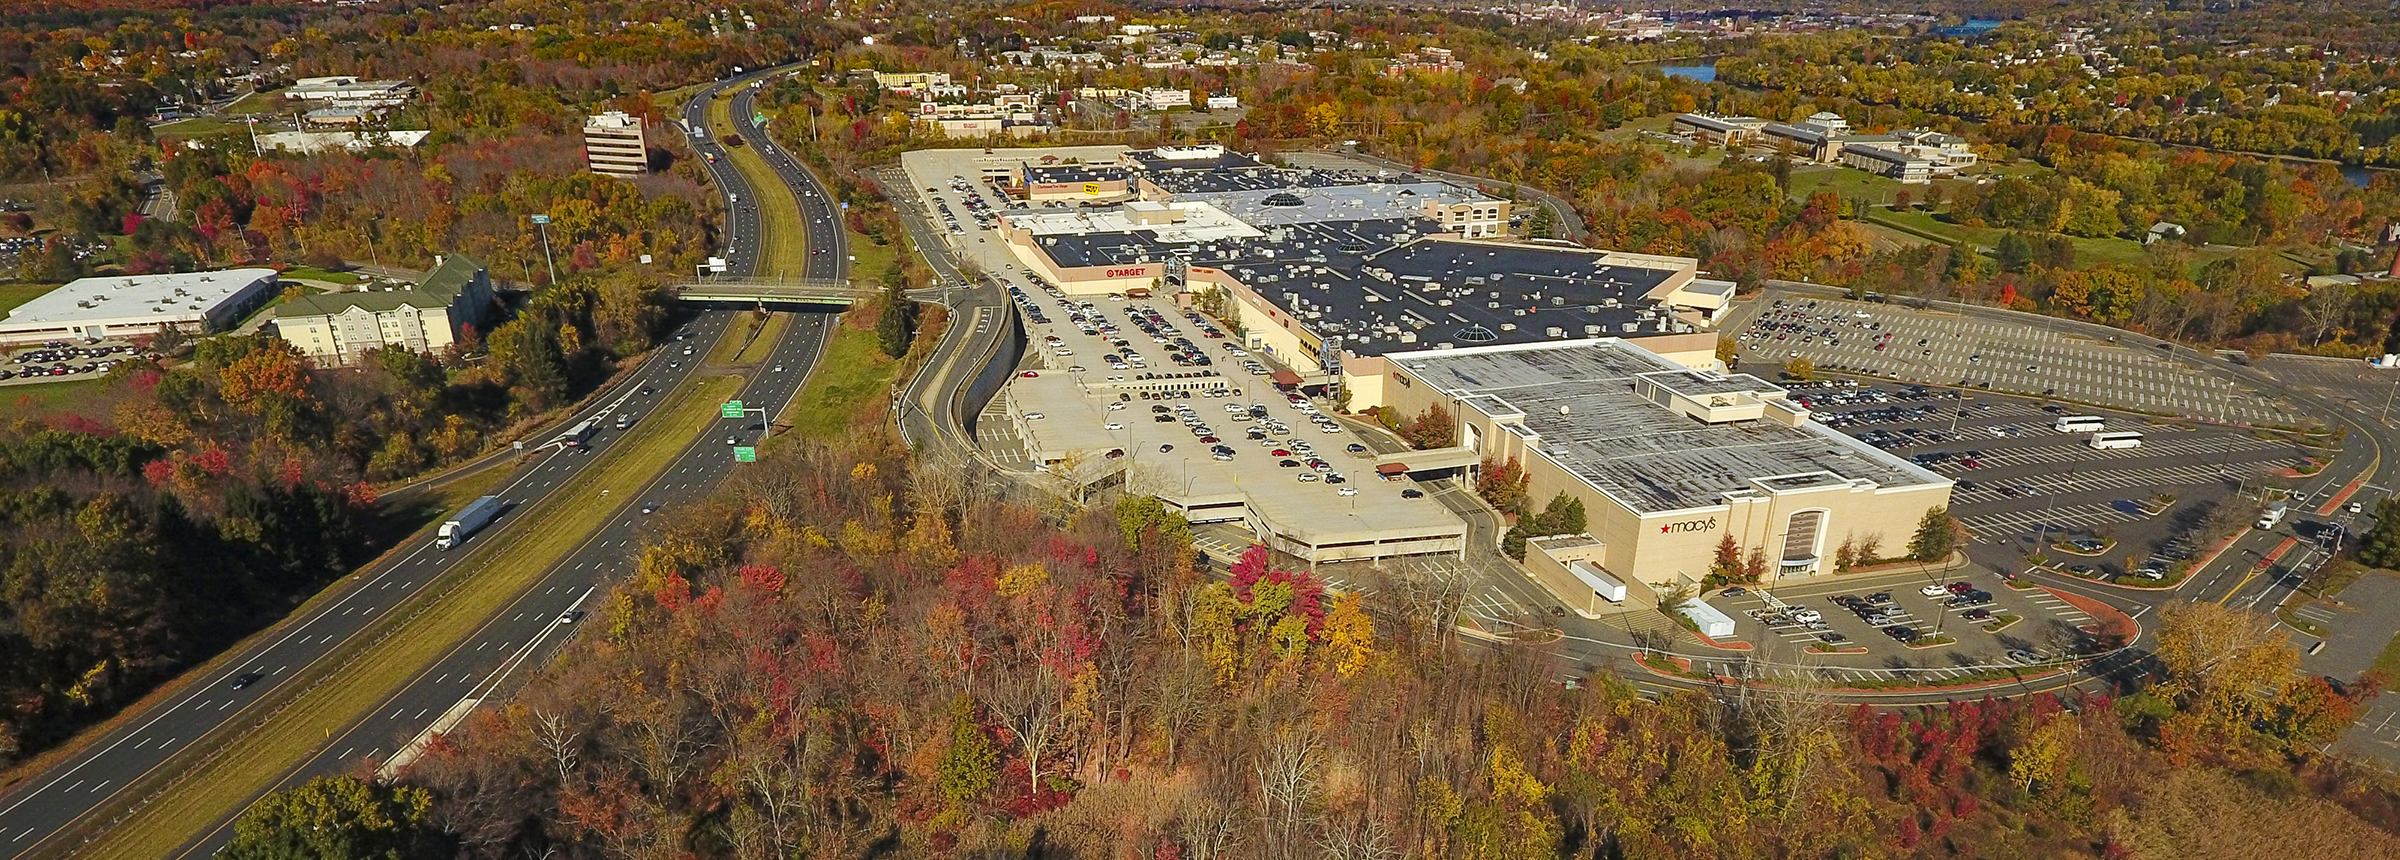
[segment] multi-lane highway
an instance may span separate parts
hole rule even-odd
[[[639,422],[698,370],[709,345],[726,332],[733,310],[702,311],[678,330],[687,350],[668,345],[566,423],[592,418],[601,430],[581,446],[548,445],[536,450],[495,490],[511,511],[452,551],[433,548],[430,531],[366,569],[186,689],[160,702],[0,799],[0,860],[74,850],[53,837],[72,832],[89,816],[143,799],[127,792],[153,790],[149,777],[194,764],[186,750],[263,717],[259,704],[372,626],[375,621],[482,547],[542,525],[514,519],[568,484],[571,477],[607,452],[627,432],[616,429],[617,415]],[[285,775],[287,786],[320,774],[350,771],[361,758],[388,758],[449,713],[451,725],[480,698],[506,693],[509,673],[539,664],[574,634],[574,609],[626,568],[643,523],[663,507],[705,495],[733,469],[733,442],[749,446],[760,440],[759,418],[713,426],[632,498],[591,500],[617,506],[604,527],[505,607],[496,607],[482,627],[361,720],[326,740],[307,764]],[[764,242],[755,193],[793,193],[809,223],[807,278],[837,279],[846,275],[847,260],[836,209],[825,189],[752,123],[747,78],[710,85],[686,107],[685,117],[699,126],[708,100],[727,88],[743,88],[734,103],[736,123],[781,175],[787,187],[752,190],[713,139],[695,137],[694,148],[715,155],[710,170],[728,197],[727,273],[751,275]],[[831,322],[823,313],[798,318],[746,375],[740,399],[778,411],[790,403],[818,358]],[[205,856],[231,837],[230,815],[211,832],[185,845],[182,856]]]
[[[382,613],[419,592],[479,547],[522,525],[506,515],[453,551],[434,549],[429,531],[383,562],[360,570],[326,599],[317,602],[179,694],[166,699],[0,799],[0,858],[14,858],[46,846],[47,838],[113,800],[162,766],[184,764],[183,750],[224,727],[242,725],[261,716],[251,707],[380,618]],[[612,429],[599,432],[579,448],[545,444],[495,490],[512,511],[523,511],[564,484],[611,448],[622,435]],[[663,349],[596,403],[571,417],[612,428],[617,414],[642,414],[691,374],[698,360]],[[707,314],[690,324],[692,338],[706,342],[722,332],[730,314]],[[255,673],[257,678],[236,688],[236,680]]]

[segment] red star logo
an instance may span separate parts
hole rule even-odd
[[[1667,533],[1671,530],[1669,525],[1662,525],[1660,529],[1661,533]]]

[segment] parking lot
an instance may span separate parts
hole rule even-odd
[[[1993,574],[1961,571],[1935,579],[1923,576],[1887,577],[1862,584],[1846,582],[1813,582],[1776,589],[1772,594],[1742,589],[1711,599],[1711,603],[1736,621],[1736,637],[1767,648],[1769,654],[1811,649],[1828,677],[1858,681],[1888,679],[1893,670],[1910,670],[1910,676],[1931,683],[2004,666],[2036,668],[2075,660],[2086,637],[2077,629],[2094,623],[2093,617],[2041,589],[2012,589]],[[1789,665],[1789,658],[1766,661]]]
[[[2103,551],[2078,556],[2045,551],[2061,568],[2083,565],[2078,574],[2102,579],[2129,574],[2158,580],[2191,555],[2190,537],[2211,506],[2227,503],[2237,491],[2272,480],[2311,495],[2328,491],[2318,479],[2273,477],[2300,465],[2309,452],[2295,444],[2228,427],[2180,423],[1987,393],[1847,380],[1793,385],[1794,396],[1826,424],[1955,480],[1952,511],[1976,538],[1968,550],[1978,560],[1999,569],[2014,569],[2026,553],[2063,540],[2102,539]],[[2057,422],[2070,415],[2097,415],[2105,430],[2141,433],[2139,447],[2103,450],[2092,447],[2089,432],[2060,432]],[[2127,556],[2136,556],[2134,571],[2125,571]],[[1906,535],[1885,535],[1887,544]]]
[[[126,341],[104,340],[93,342],[54,341],[46,344],[20,346],[7,349],[4,360],[0,360],[0,386],[83,378],[105,373],[125,360],[156,356]]]
[[[2288,426],[2293,412],[2269,398],[2147,350],[2051,331],[1887,304],[1771,295],[1739,308],[1722,329],[1735,334],[1747,361],[1780,365],[1805,356],[1819,369],[1922,384],[2050,397],[2148,414],[2261,426]]]

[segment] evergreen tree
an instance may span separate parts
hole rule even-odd
[[[2362,536],[2357,546],[2357,557],[2363,563],[2380,568],[2400,568],[2400,498],[2388,498],[2378,503],[2376,510],[2376,525]]]
[[[1999,267],[2003,272],[2021,274],[2027,271],[2033,261],[2034,253],[2030,243],[2021,233],[2011,232],[2002,237],[1997,247],[1996,258]]]
[[[877,323],[877,332],[881,348],[889,356],[899,358],[907,352],[914,336],[916,325],[916,304],[905,298],[896,287],[888,287]]]
[[[1958,548],[1963,536],[1963,528],[1945,507],[1932,507],[1923,516],[1909,545],[1910,556],[1920,561],[1931,561],[1944,558]]]

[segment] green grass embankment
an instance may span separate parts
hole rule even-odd
[[[888,394],[896,361],[882,351],[876,332],[871,329],[855,329],[837,323],[832,329],[817,366],[783,418],[802,438],[829,439],[846,432],[854,416]]]
[[[500,529],[467,551],[476,554],[411,599],[387,610],[372,639],[363,635],[320,663],[318,677],[233,737],[213,740],[209,759],[194,763],[175,761],[176,773],[144,775],[174,781],[133,810],[78,852],[90,857],[164,857],[234,813],[314,755],[327,738],[350,727],[478,629],[488,617],[588,541],[626,503],[630,502],[717,418],[714,406],[740,389],[738,377],[714,377],[688,383],[591,466],[541,502],[508,515]]]

